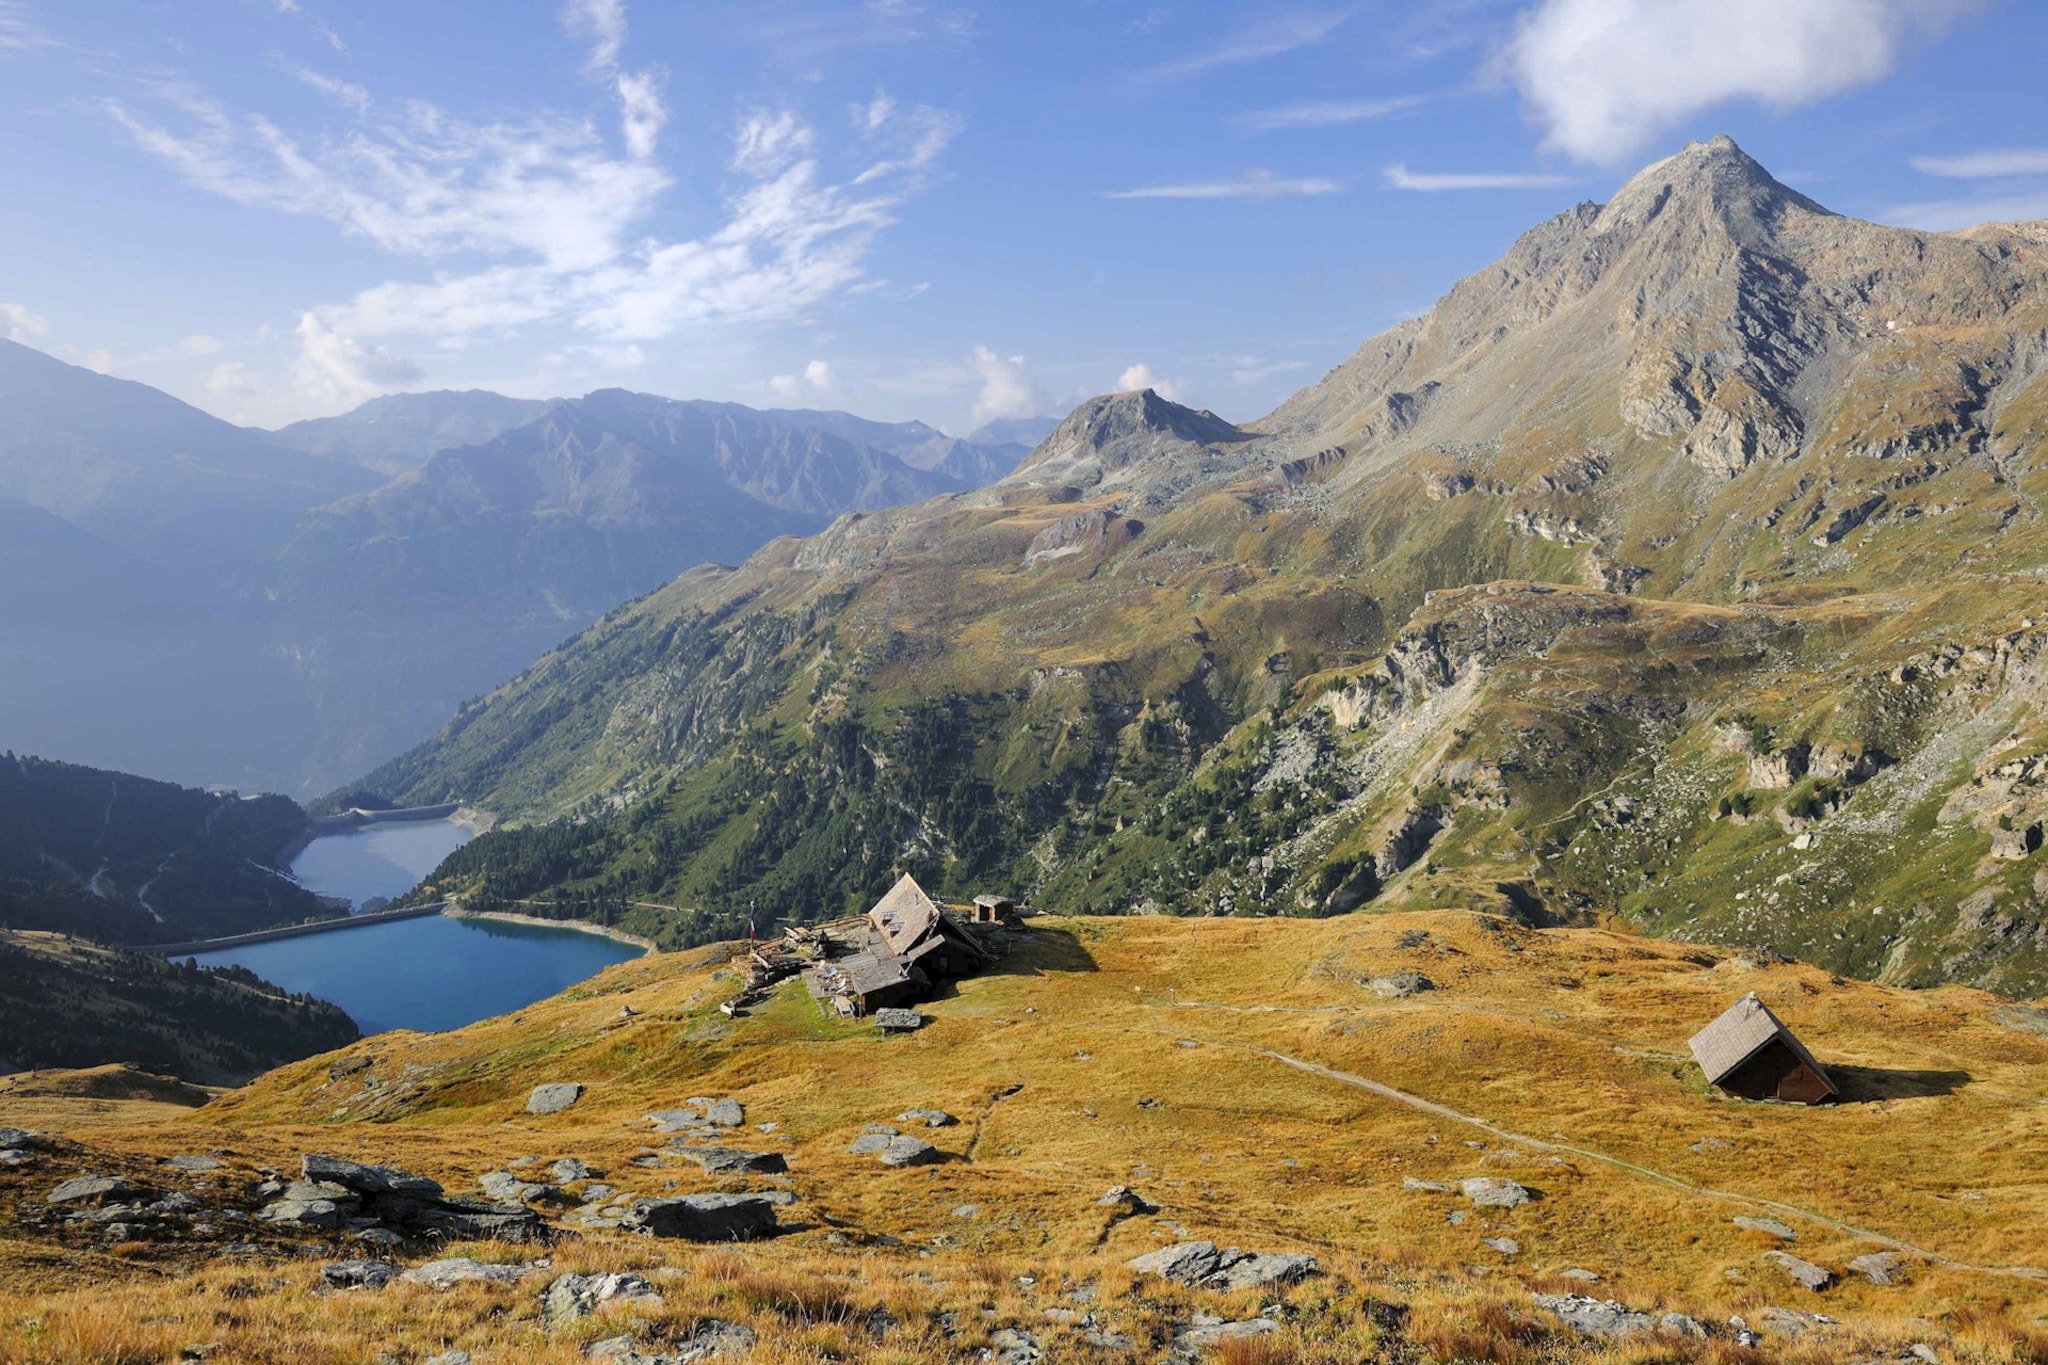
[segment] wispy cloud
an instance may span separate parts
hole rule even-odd
[[[18,302],[0,301],[0,335],[11,341],[27,344],[35,343],[49,332],[49,321]]]
[[[623,115],[616,143],[583,118],[541,112],[487,123],[471,122],[422,100],[378,100],[354,86],[305,73],[299,77],[349,106],[358,117],[340,135],[296,136],[266,116],[232,111],[202,90],[174,82],[148,86],[146,100],[107,106],[137,141],[202,189],[253,207],[325,219],[391,253],[438,263],[431,279],[394,279],[304,312],[297,329],[301,391],[322,402],[349,402],[423,377],[419,349],[451,350],[532,325],[567,325],[614,354],[702,323],[785,320],[861,284],[873,243],[903,201],[920,190],[960,123],[941,111],[878,99],[858,129],[843,172],[829,174],[814,130],[792,111],[752,113],[736,127],[722,220],[701,238],[662,241],[644,231],[672,177],[655,159],[655,135],[666,115],[648,73],[620,69],[625,14],[620,4],[583,3],[564,16],[588,47],[585,70],[613,84]]]
[[[53,45],[53,40],[45,30],[30,18],[27,6],[20,0],[0,0],[0,52],[29,50]]]
[[[1405,165],[1398,163],[1385,167],[1383,172],[1388,186],[1398,190],[1429,192],[1472,190],[1556,188],[1574,183],[1572,178],[1551,174],[1503,173],[1427,173],[1410,171]]]
[[[1312,362],[1301,360],[1275,361],[1264,361],[1256,356],[1242,356],[1236,358],[1236,367],[1232,369],[1231,376],[1236,382],[1246,384],[1259,382],[1275,376],[1309,367]]]
[[[1321,177],[1281,178],[1264,169],[1254,169],[1231,181],[1181,183],[1139,187],[1106,193],[1103,198],[1122,200],[1165,199],[1175,200],[1270,199],[1289,196],[1319,196],[1338,192],[1342,187],[1339,181]]]
[[[1952,199],[1894,206],[1875,214],[1879,221],[1936,232],[1955,231],[1987,223],[2026,222],[2048,219],[2048,188],[2020,194],[1972,199]]]
[[[1322,43],[1349,17],[1342,11],[1313,11],[1280,16],[1242,30],[1218,44],[1172,61],[1149,67],[1139,73],[1139,81],[1147,83],[1167,82],[1197,76],[1217,69],[1261,61]]]
[[[1333,126],[1381,118],[1412,109],[1427,102],[1427,96],[1393,97],[1304,102],[1265,110],[1250,111],[1234,116],[1231,122],[1258,131],[1269,131]]]
[[[1948,156],[1918,156],[1909,160],[1913,168],[1925,174],[1949,178],[1974,179],[2048,174],[2048,149],[2038,148],[1984,150]]]

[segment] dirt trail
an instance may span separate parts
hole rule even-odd
[[[2048,1270],[2022,1266],[2009,1267],[1987,1266],[1961,1261],[1806,1208],[1750,1194],[1713,1188],[1591,1149],[1579,1147],[1516,1132],[1374,1080],[1264,1048],[1223,1043],[1215,1046],[1234,1047],[1333,1082],[1368,1091],[1388,1100],[1446,1120],[1472,1126],[1521,1147],[1574,1156],[1601,1163],[1698,1197],[1756,1208],[1804,1220],[1888,1249],[1907,1253],[1945,1267],[2039,1282],[2048,1280]]]

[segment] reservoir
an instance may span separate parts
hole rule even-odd
[[[197,956],[202,966],[241,965],[290,992],[307,992],[343,1007],[366,1035],[391,1029],[446,1030],[516,1010],[580,982],[608,965],[641,955],[638,947],[595,934],[570,929],[431,915],[228,948]]]
[[[432,872],[442,860],[473,837],[470,830],[444,819],[375,823],[314,838],[290,865],[293,876],[305,887],[319,895],[345,898],[359,908],[371,898],[395,899],[409,891]]]

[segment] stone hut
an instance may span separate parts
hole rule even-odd
[[[1691,1051],[1710,1083],[1727,1094],[1746,1099],[1815,1104],[1834,1097],[1839,1091],[1827,1072],[1800,1041],[1753,992],[1746,995],[1690,1040]]]

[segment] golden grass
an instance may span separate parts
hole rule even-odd
[[[1055,1360],[1157,1359],[1195,1312],[1246,1318],[1279,1301],[1284,1329],[1231,1347],[1225,1359],[1368,1360],[1399,1340],[1411,1360],[1883,1360],[1924,1339],[1960,1360],[2016,1365],[2043,1358],[2048,1282],[2005,1272],[2048,1267],[2039,1230],[2048,1218],[2048,1041],[2000,1022],[2001,1001],[1963,988],[1917,994],[1600,930],[1536,931],[1446,911],[1330,921],[1043,920],[999,973],[962,983],[919,1035],[891,1040],[822,1023],[794,983],[762,1012],[727,1026],[715,1007],[738,983],[706,953],[641,958],[519,1015],[445,1035],[381,1035],[348,1051],[377,1059],[371,1072],[332,1077],[328,1057],[286,1069],[170,1123],[79,1130],[92,1167],[150,1176],[153,1156],[224,1148],[234,1174],[317,1150],[420,1169],[459,1193],[516,1156],[579,1156],[636,1195],[721,1187],[688,1165],[631,1166],[650,1136],[641,1115],[698,1094],[736,1095],[775,1135],[743,1129],[733,1142],[786,1152],[800,1197],[775,1243],[702,1250],[593,1232],[555,1248],[553,1269],[640,1270],[666,1297],[642,1335],[680,1341],[705,1317],[745,1323],[761,1335],[760,1360],[957,1360],[999,1325],[1037,1332]],[[373,1360],[385,1348],[407,1363],[456,1347],[491,1360],[569,1361],[601,1321],[551,1340],[538,1326],[538,1289],[327,1294],[312,1260],[234,1266],[155,1245],[121,1257],[9,1235],[0,1241],[0,1360],[132,1359],[220,1338],[230,1359]],[[1855,1071],[1861,1102],[1817,1109],[1740,1104],[1711,1096],[1683,1055],[1686,1036],[1738,994],[1754,988],[1829,1062]],[[1529,1296],[1576,1291],[1718,1323],[1775,1306],[1828,1314],[1845,1324],[1747,1356],[1728,1342],[1575,1343]],[[1124,1260],[1179,1238],[1318,1255],[1326,1273],[1281,1295],[1191,1293],[1132,1276]],[[1837,1223],[1923,1247],[1906,1284],[1882,1289],[1852,1275],[1821,1296],[1794,1287],[1760,1255],[1776,1243],[1732,1225],[1738,1213],[1766,1213],[1796,1227],[1795,1253],[1837,1269],[1878,1245]],[[960,1125],[928,1132],[950,1160],[894,1173],[844,1151],[861,1126],[925,1104],[950,1110]],[[1539,1196],[1517,1211],[1474,1210],[1457,1196],[1403,1192],[1404,1176],[1447,1184],[1475,1174],[1512,1176]],[[544,1119],[523,1113],[531,1085],[567,1078],[590,1087],[574,1109]],[[1128,1356],[1094,1346],[1046,1311],[1085,1315],[1136,1341]],[[1379,1000],[1361,981],[1409,967],[1439,987],[1404,1000]],[[1413,1108],[1282,1058],[1383,1084],[1494,1127]],[[1116,1218],[1094,1198],[1126,1182],[1163,1206],[1157,1217]],[[46,1177],[0,1176],[0,1204]],[[1511,1257],[1480,1244],[1499,1235],[1521,1244]]]

